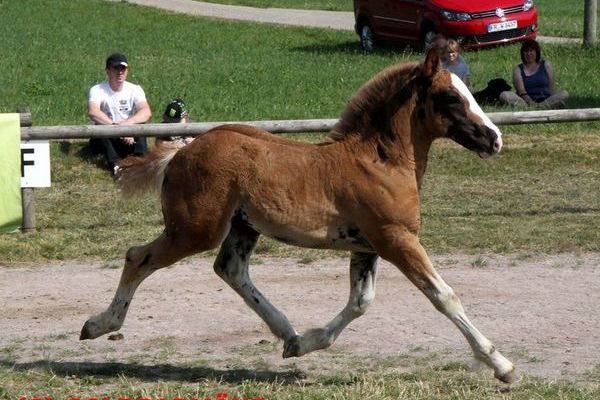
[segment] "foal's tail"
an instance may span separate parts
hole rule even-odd
[[[166,167],[177,152],[184,145],[176,142],[164,142],[159,145],[151,152],[143,156],[130,156],[118,162],[117,181],[124,197],[131,197],[141,195],[149,191],[160,191],[163,181]]]

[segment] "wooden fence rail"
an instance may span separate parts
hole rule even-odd
[[[173,135],[190,136],[201,134],[217,126],[227,123],[242,123],[252,125],[274,133],[326,132],[331,130],[338,120],[330,119],[228,122],[191,123],[183,124],[149,124],[124,126],[106,125],[38,126],[32,126],[31,114],[28,109],[20,109],[21,129],[21,140],[74,139],[79,138],[137,136],[169,136]],[[600,108],[585,109],[555,110],[491,113],[487,113],[491,120],[498,125],[505,125],[568,122],[600,120]],[[35,232],[36,228],[35,211],[35,198],[33,188],[23,188],[23,223],[22,232]]]
[[[176,135],[185,136],[191,136],[203,133],[217,126],[227,123],[242,123],[252,125],[274,133],[326,132],[331,130],[338,119],[311,119],[305,120],[252,121],[234,122],[216,122],[173,124],[149,124],[124,126],[108,125],[37,126],[21,127],[21,140],[62,139],[88,138],[95,137],[152,136],[156,137]],[[600,108],[592,108],[588,109],[542,110],[531,111],[487,113],[491,120],[498,125],[507,125],[587,121],[600,120]]]

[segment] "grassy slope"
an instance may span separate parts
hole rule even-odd
[[[187,17],[125,4],[76,0],[51,2],[26,0],[2,4],[0,31],[5,40],[0,74],[0,111],[11,112],[20,104],[31,105],[35,125],[85,124],[85,97],[88,86],[103,78],[103,60],[109,52],[119,50],[131,55],[131,80],[144,85],[157,120],[164,104],[173,96],[182,96],[189,103],[194,119],[205,121],[313,118],[331,118],[337,116],[352,93],[378,70],[392,63],[419,59],[421,55],[386,47],[368,58],[362,54],[352,33],[265,25]],[[487,163],[456,147],[436,146],[423,193],[423,240],[431,251],[528,251],[599,250],[599,230],[588,229],[598,217],[600,206],[597,192],[599,144],[597,124],[564,124],[506,128],[506,151]],[[120,258],[127,247],[152,238],[161,228],[157,200],[145,199],[137,203],[123,202],[107,174],[94,166],[98,160],[88,155],[81,143],[53,143],[53,188],[38,190],[37,212],[39,232],[29,236],[7,235],[0,236],[0,251],[10,263],[38,259],[98,258]],[[599,50],[582,53],[575,46],[545,46],[544,54],[554,62],[558,85],[571,91],[570,107],[592,107],[598,104],[595,77],[585,73],[596,67]],[[518,45],[467,54],[476,87],[482,87],[489,78],[502,76],[509,80],[509,71],[517,61]],[[293,250],[265,241],[260,249],[288,255]],[[20,4],[31,12],[22,14]]]

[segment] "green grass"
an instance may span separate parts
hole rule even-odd
[[[540,35],[582,38],[584,26],[584,1],[568,2],[560,0],[538,0],[534,2],[538,8],[538,15],[540,27]]]
[[[354,91],[375,73],[391,63],[420,59],[420,54],[384,47],[372,56],[363,55],[352,33],[195,18],[122,3],[75,0],[51,1],[4,2],[0,16],[0,32],[5,41],[0,66],[1,112],[11,112],[19,105],[30,105],[35,125],[87,124],[85,113],[86,92],[93,83],[103,79],[103,62],[109,52],[121,49],[132,59],[131,80],[144,86],[157,121],[168,98],[181,95],[189,104],[196,121],[257,120],[336,117]],[[441,143],[433,149],[430,168],[423,191],[423,241],[432,252],[456,251],[599,251],[599,230],[589,229],[600,214],[600,202],[597,193],[599,146],[599,123],[506,127],[506,151],[486,163],[464,150]],[[123,202],[99,159],[88,154],[83,143],[52,142],[52,188],[37,190],[37,234],[0,236],[0,250],[4,261],[14,263],[50,259],[120,259],[128,247],[152,239],[162,228],[157,198],[148,198],[135,202]],[[546,45],[543,54],[554,62],[558,84],[571,92],[570,108],[597,106],[599,78],[588,73],[597,66],[600,49],[583,52],[575,45]],[[518,60],[518,45],[467,53],[475,87],[481,87],[494,76],[510,78],[510,70]],[[293,255],[303,259],[323,256],[324,252],[309,253],[262,239],[257,252],[279,255]],[[59,64],[54,60],[76,60]]]
[[[548,126],[538,126],[538,133],[513,127],[505,136],[506,148],[500,155],[486,161],[447,141],[439,142],[433,149],[422,195],[422,241],[429,251],[437,253],[461,250],[474,253],[485,251],[508,253],[525,252],[600,251],[600,231],[591,228],[600,216],[600,199],[597,195],[597,183],[599,179],[600,139],[597,131],[545,132]],[[158,200],[152,196],[133,201],[123,201],[107,173],[95,164],[97,158],[89,157],[82,143],[52,143],[53,184],[51,188],[37,190],[37,212],[38,232],[26,235],[17,234],[0,236],[0,249],[5,261],[15,263],[39,260],[88,259],[113,260],[121,258],[128,247],[149,241],[163,230]],[[311,251],[290,247],[262,238],[257,250],[258,254],[296,257],[303,263],[326,255],[335,256],[337,252]]]
[[[0,61],[0,112],[13,112],[19,105],[31,106],[35,125],[80,124],[89,123],[85,113],[86,96],[90,86],[104,78],[103,62],[109,53],[118,50],[128,54],[132,65],[129,79],[144,86],[155,115],[153,121],[158,122],[164,106],[172,97],[181,96],[187,101],[193,118],[200,121],[225,120],[332,118],[339,114],[345,102],[360,85],[385,66],[408,59],[417,60],[420,56],[395,47],[385,48],[367,58],[362,54],[355,33],[286,27],[189,17],[121,3],[89,1],[56,2],[23,0],[6,2],[2,5],[0,32],[3,39],[3,55]],[[583,51],[578,47],[545,45],[543,54],[555,64],[558,85],[572,92],[571,108],[596,105],[595,78],[586,71],[593,71],[599,58],[599,50]],[[475,87],[480,89],[492,77],[504,77],[510,81],[510,70],[519,61],[518,44],[484,51],[468,53],[467,60],[472,70]],[[23,21],[22,9],[28,9],[27,21]]]
[[[281,372],[262,371],[260,379],[247,379],[248,371],[243,368],[226,371],[217,371],[205,366],[171,365],[150,366],[121,364],[65,363],[17,363],[12,367],[5,364],[0,366],[0,399],[15,399],[21,396],[50,396],[54,399],[65,399],[75,395],[84,398],[91,396],[117,398],[126,396],[135,400],[146,395],[154,399],[164,396],[170,399],[174,397],[215,399],[217,393],[228,393],[228,398],[261,396],[269,400],[323,400],[327,399],[352,400],[372,399],[377,400],[407,399],[414,400],[456,400],[502,399],[506,400],[551,399],[588,400],[597,399],[600,394],[600,389],[597,384],[588,386],[576,385],[565,380],[549,381],[533,377],[526,377],[514,388],[508,389],[496,383],[488,376],[472,372],[462,363],[446,363],[410,357],[390,361],[413,364],[410,372],[399,372],[388,369],[386,364],[391,360],[376,361],[365,359],[349,370],[306,377],[302,371],[292,369]],[[367,366],[371,369],[367,372],[360,366]]]
[[[193,119],[203,121],[218,120],[289,119],[337,115],[347,99],[361,83],[386,65],[410,57],[400,52],[389,52],[373,57],[363,57],[353,33],[207,19],[162,12],[153,9],[116,2],[65,0],[53,2],[25,0],[21,2],[4,2],[0,16],[0,30],[3,40],[3,54],[0,63],[3,72],[0,77],[0,112],[11,112],[21,105],[30,105],[36,125],[89,123],[85,111],[87,91],[91,85],[105,78],[104,61],[112,51],[121,51],[129,55],[131,66],[129,80],[143,85],[155,115],[153,120],[158,122],[165,104],[174,96],[181,96],[187,101]]]
[[[91,396],[117,398],[125,396],[135,399],[145,396],[155,399],[162,396],[171,399],[175,397],[217,399],[217,393],[227,393],[230,400],[234,397],[262,397],[269,400],[323,400],[327,399],[352,400],[372,399],[377,400],[420,399],[457,400],[501,399],[506,400],[551,399],[588,400],[597,399],[600,394],[599,388],[580,387],[566,381],[547,381],[537,378],[526,378],[516,388],[508,390],[490,380],[469,372],[462,366],[453,365],[419,369],[409,373],[387,373],[380,376],[356,374],[351,372],[344,374],[324,374],[315,382],[290,383],[279,380],[259,380],[241,379],[230,381],[223,381],[218,378],[203,378],[187,381],[176,378],[164,379],[152,384],[133,370],[126,370],[118,375],[114,373],[90,375],[72,369],[72,375],[65,376],[63,371],[56,372],[42,365],[36,368],[28,367],[14,371],[0,366],[0,375],[5,383],[0,388],[0,399],[15,399],[21,396],[48,395],[55,399],[65,399],[71,396]],[[139,367],[142,373],[150,368]],[[176,372],[181,368],[172,367]]]
[[[506,135],[506,150],[489,162],[484,163],[458,150],[435,148],[433,152],[434,163],[425,184],[422,219],[424,227],[423,242],[437,251],[448,251],[466,244],[471,250],[487,248],[499,252],[597,251],[599,247],[594,243],[600,239],[590,228],[599,215],[600,207],[597,195],[597,185],[600,174],[598,163],[600,147],[597,135],[589,135],[583,130],[576,133],[544,133],[545,126],[538,126],[539,133],[520,133],[515,129]]]

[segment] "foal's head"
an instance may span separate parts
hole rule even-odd
[[[482,157],[487,157],[500,151],[502,144],[500,131],[483,112],[463,82],[456,76],[441,67],[439,53],[434,48],[428,52],[425,62],[421,64],[409,63],[398,65],[385,69],[364,85],[350,100],[339,121],[329,136],[336,141],[356,136],[368,139],[374,137],[386,144],[393,145],[400,135],[412,134],[412,140],[419,139],[426,143],[438,137],[448,137],[465,147],[476,152]]]
[[[481,157],[485,158],[499,152],[502,146],[501,134],[499,130],[484,113],[462,80],[455,75],[440,67],[439,55],[434,51],[429,51],[425,61],[417,67],[417,87],[418,92],[415,113],[418,122],[427,132],[435,137],[448,137],[468,149],[478,153]]]

